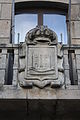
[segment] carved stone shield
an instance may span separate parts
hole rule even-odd
[[[23,73],[21,70],[20,76],[21,74],[20,79],[21,79],[22,75],[24,75],[24,81],[23,79],[22,84],[20,80],[21,85],[22,86],[27,86],[32,85],[33,87],[33,85],[37,86],[41,88],[46,87],[44,86],[52,84],[53,86],[56,85],[60,85],[60,81],[58,77],[59,77],[58,72],[58,64],[57,60],[58,56],[58,49],[57,44],[58,46],[57,37],[56,33],[49,29],[45,26],[37,26],[37,27],[31,30],[27,33],[25,43],[26,41],[25,47],[26,51],[25,52],[25,58],[24,56],[25,61],[25,65],[24,65],[25,67]]]
[[[26,78],[29,79],[29,78],[33,80],[35,80],[33,79],[41,81],[48,80],[54,80],[55,78],[55,81],[58,77],[57,63],[56,48],[55,46],[41,45],[36,45],[34,46],[30,45],[29,47],[28,45],[27,52],[27,61],[26,65],[27,69],[26,74]]]

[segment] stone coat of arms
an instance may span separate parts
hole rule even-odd
[[[63,62],[63,56],[61,50],[61,45],[58,44],[57,37],[56,33],[45,26],[37,26],[37,27],[29,31],[26,35],[25,42],[20,46],[19,59],[20,66],[19,69],[19,80],[20,86],[24,87],[35,86],[39,87],[40,88],[44,88],[46,86],[51,85],[51,87],[60,87],[63,83],[64,85],[64,76],[63,72],[64,72],[62,64]]]

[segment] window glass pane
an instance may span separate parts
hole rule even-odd
[[[67,34],[66,21],[66,16],[62,15],[50,14],[44,14],[43,18],[44,20],[43,19],[43,24],[46,25],[55,32],[56,32],[56,33],[58,37],[58,42],[61,42],[61,33],[62,35],[63,44],[64,42],[66,45],[67,41]]]
[[[18,40],[17,41],[18,37],[18,33],[20,33],[20,42],[24,42],[25,40],[25,36],[28,31],[35,27],[36,27],[37,23],[37,14],[21,14],[19,15],[15,15],[15,43],[19,43],[17,42]]]

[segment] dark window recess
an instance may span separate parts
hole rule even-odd
[[[0,49],[0,53],[2,53],[2,49]]]
[[[12,51],[8,51],[7,60],[6,68],[5,79],[5,85],[12,85],[13,75],[13,70],[14,56],[14,52]]]
[[[69,64],[69,71],[71,83],[71,85],[78,85],[78,79],[77,72],[76,63],[75,50],[68,50]]]

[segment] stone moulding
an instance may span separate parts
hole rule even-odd
[[[59,57],[58,51],[59,51],[57,46],[58,46],[57,36],[55,32],[51,30],[46,26],[37,26],[37,27],[31,30],[26,34],[25,41],[26,49],[26,53],[25,57],[21,58],[20,56],[20,62],[19,82],[21,87],[26,87],[24,88],[36,86],[40,88],[44,88],[45,86],[50,85],[52,87],[61,87],[64,83],[64,77],[62,62],[63,64],[63,57]],[[24,70],[24,71],[21,70],[25,69]],[[22,53],[24,53],[23,51]],[[25,66],[27,67],[24,67]]]

